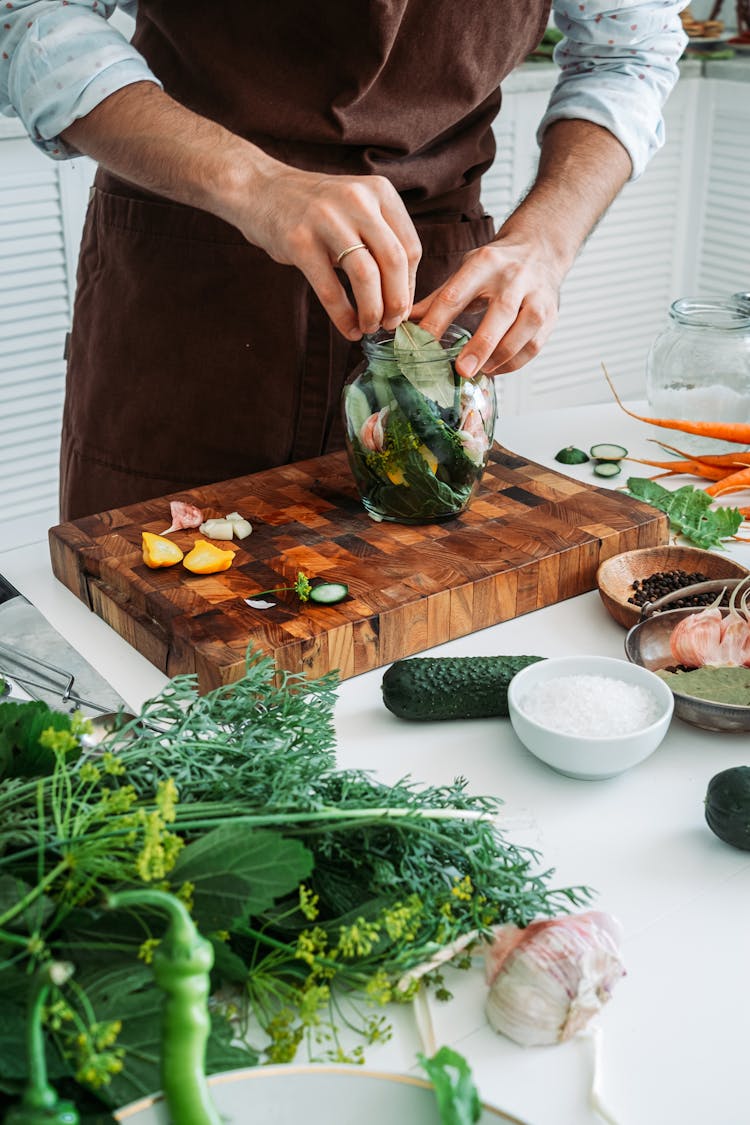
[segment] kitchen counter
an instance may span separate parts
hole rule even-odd
[[[505,801],[500,819],[512,841],[538,848],[544,868],[555,867],[554,885],[584,884],[597,890],[594,906],[618,916],[624,928],[623,952],[627,973],[597,1024],[601,1032],[601,1077],[605,1099],[618,1125],[746,1125],[745,1069],[750,1018],[747,936],[750,931],[750,855],[721,843],[704,824],[703,801],[708,780],[721,769],[748,762],[748,736],[703,732],[675,718],[663,745],[644,763],[618,778],[597,782],[577,781],[558,775],[531,756],[517,740],[507,719],[408,725],[384,710],[380,695],[381,669],[342,683],[336,710],[339,763],[369,769],[388,782],[408,773],[419,781],[438,785],[464,775],[475,793],[492,793]],[[531,1125],[594,1125],[602,1120],[588,1106],[594,1042],[586,1035],[559,1047],[523,1049],[490,1031],[483,1015],[485,988],[480,968],[448,977],[454,1001],[430,1005],[437,1041],[453,1044],[471,1060],[482,1097]],[[135,708],[162,687],[166,679],[53,578],[44,542],[0,554],[0,570]],[[441,655],[536,653],[547,656],[586,653],[623,657],[624,631],[609,617],[595,591],[441,646]],[[607,405],[564,409],[498,423],[497,437],[508,448],[577,477],[594,480],[590,466],[561,467],[552,458],[561,445],[612,441],[625,444],[634,456],[653,456],[649,429]],[[411,1010],[397,1009],[394,1040],[367,1052],[368,1063],[378,1069],[409,1070],[421,1045]],[[735,543],[729,554],[749,564],[750,544]],[[633,465],[633,476],[650,472]]]

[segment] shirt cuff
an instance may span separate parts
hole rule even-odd
[[[9,83],[10,101],[36,146],[54,159],[65,159],[80,155],[59,136],[72,122],[86,115],[112,93],[136,82],[148,81],[161,86],[143,58],[120,33],[110,28],[98,17],[94,17],[97,27],[96,41],[88,40],[83,51],[73,49],[72,28],[67,26],[63,37],[58,27],[50,28],[50,35],[44,35],[43,21],[37,21],[33,32],[20,44],[12,61]]]
[[[605,128],[619,140],[630,156],[632,168],[629,180],[634,181],[641,176],[653,156],[663,144],[665,138],[661,98],[639,81],[638,77],[611,72],[590,77],[583,76],[561,80],[553,91],[546,111],[539,126],[537,138],[541,146],[544,132],[553,122],[563,119],[584,119]]]

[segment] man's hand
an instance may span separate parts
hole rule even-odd
[[[507,219],[493,242],[468,254],[457,272],[440,288],[414,306],[411,315],[438,338],[463,310],[486,309],[478,328],[456,363],[460,374],[469,377],[481,368],[494,375],[519,369],[537,354],[556,322],[561,285],[585,239],[631,174],[630,158],[620,142],[604,128],[584,120],[560,120],[545,131],[537,178],[528,195]]]
[[[408,316],[414,297],[416,269],[421,256],[420,242],[404,204],[389,181],[379,176],[356,177],[323,175],[277,165],[263,198],[267,201],[260,210],[248,200],[232,221],[254,243],[264,248],[275,261],[296,266],[304,273],[339,332],[353,340],[382,326],[391,330]],[[340,269],[347,275],[354,300],[354,309],[335,270]],[[348,251],[338,264],[339,255]]]
[[[470,378],[479,368],[490,374],[507,373],[520,368],[537,354],[551,332],[556,320],[560,289],[565,270],[556,262],[544,239],[525,241],[502,233],[493,242],[467,254],[459,270],[440,288],[413,307],[412,319],[420,319],[421,326],[440,338],[449,324],[464,310],[486,308],[485,314],[469,345],[463,349],[458,366],[460,374]]]

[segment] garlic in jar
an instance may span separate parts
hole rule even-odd
[[[565,1041],[583,1029],[609,998],[616,982],[626,973],[619,954],[620,926],[611,916],[598,912],[587,912],[534,923],[523,929],[510,925],[500,927],[486,953],[487,977],[490,988],[486,1004],[487,1018],[492,1027],[523,1046],[546,1045]]]

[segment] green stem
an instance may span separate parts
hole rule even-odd
[[[244,814],[240,805],[200,803],[201,817],[193,819],[193,803],[177,806],[177,826],[183,831],[214,827],[216,822],[231,818],[233,822],[251,827],[266,827],[281,824],[291,829],[298,825],[319,823],[324,831],[327,822],[342,821],[341,827],[360,827],[386,819],[428,823],[433,820],[492,821],[495,815],[492,811],[449,808],[424,809],[408,808],[328,808],[307,813],[288,811],[280,813]],[[0,859],[0,869],[36,854],[36,847],[15,852]],[[130,835],[131,828],[109,833],[101,832],[97,838],[103,840],[115,839]],[[61,849],[73,844],[76,838],[49,840],[46,847]],[[426,831],[424,824],[419,824],[419,831]]]
[[[68,860],[62,860],[39,882],[9,910],[0,916],[0,928],[26,909],[30,904],[43,894],[46,889],[68,866]]]
[[[161,1068],[163,1090],[173,1125],[221,1125],[221,1120],[211,1100],[205,1077],[205,1055],[210,1026],[207,1003],[214,955],[212,945],[199,934],[185,905],[173,895],[161,890],[147,888],[115,893],[107,899],[108,908],[153,907],[167,914],[169,921],[167,932],[156,950],[153,963],[155,979],[165,996],[162,1021]]]
[[[63,962],[49,961],[39,970],[32,984],[29,999],[26,1029],[26,1047],[29,1076],[20,1104],[12,1108],[4,1117],[4,1125],[79,1125],[79,1116],[73,1104],[60,1099],[52,1086],[48,1082],[42,1021],[44,1006],[50,987],[63,985],[72,974],[72,966]]]

